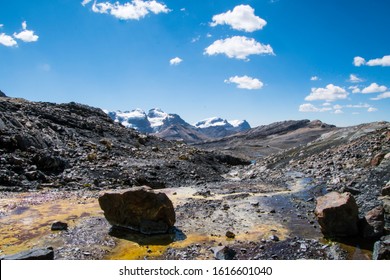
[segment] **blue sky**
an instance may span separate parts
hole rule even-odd
[[[390,10],[390,0],[321,0],[253,0],[241,1],[157,0],[153,1],[63,0],[0,0],[0,89],[10,96],[36,101],[63,102],[75,101],[110,110],[148,109],[158,107],[169,113],[177,113],[191,123],[210,117],[219,116],[228,119],[246,119],[253,126],[289,119],[319,119],[325,122],[343,126],[390,119]]]

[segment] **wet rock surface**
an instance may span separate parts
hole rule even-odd
[[[53,260],[54,258],[54,251],[52,247],[47,247],[49,248],[39,248],[33,249],[26,251],[20,252],[16,254],[12,255],[0,256],[0,260]]]

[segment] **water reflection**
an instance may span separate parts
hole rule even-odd
[[[187,237],[179,228],[173,227],[165,234],[160,234],[148,235],[140,233],[139,232],[124,228],[114,226],[109,230],[109,235],[110,235],[119,239],[122,239],[136,243],[141,246],[154,245],[166,246],[174,242],[179,241],[184,241]]]

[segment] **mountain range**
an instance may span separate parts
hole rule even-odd
[[[130,111],[105,111],[110,118],[126,127],[135,129],[140,132],[144,133],[153,134],[159,137],[169,140],[178,140],[190,143],[200,142],[228,136],[248,130],[251,128],[248,122],[244,120],[234,120],[230,121],[217,117],[209,118],[198,122],[193,125],[190,124],[184,120],[177,114],[169,114],[158,108],[155,108],[148,111],[148,113],[141,109],[137,109]]]

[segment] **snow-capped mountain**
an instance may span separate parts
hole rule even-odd
[[[242,121],[236,120],[228,121],[228,120],[216,117],[211,118],[207,119],[197,122],[194,126],[199,129],[202,133],[211,138],[219,138],[231,135],[232,134],[247,130],[251,128],[248,122],[244,120]]]
[[[178,114],[169,114],[158,108],[155,108],[148,111],[147,115],[142,109],[137,109],[130,111],[105,111],[114,121],[122,124],[123,126],[135,129],[143,133],[151,133],[163,138],[171,140],[182,140],[186,142],[198,142],[226,136],[239,132],[250,129],[250,125],[245,120],[241,121],[236,120],[230,121],[216,117],[203,120],[198,122],[194,125],[191,125],[183,120]]]

